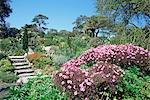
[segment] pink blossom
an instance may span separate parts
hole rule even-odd
[[[85,91],[85,87],[83,85],[81,88],[80,86],[80,91],[84,92]]]
[[[68,85],[69,84],[72,84],[72,81],[71,80],[67,80]]]
[[[90,99],[86,97],[85,100],[89,100]]]
[[[59,77],[60,77],[64,74],[61,73],[59,73]]]
[[[66,83],[63,81],[60,83],[63,85]]]
[[[76,90],[74,93],[75,97],[78,93]]]
[[[73,88],[69,85],[67,86],[69,90],[70,89]]]

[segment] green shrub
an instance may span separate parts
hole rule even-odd
[[[16,82],[16,80],[19,78],[12,72],[8,71],[6,72],[0,71],[0,80],[7,83],[11,83]]]
[[[57,53],[59,53],[59,54],[68,56],[70,58],[77,57],[78,56],[84,51],[91,47],[88,40],[90,39],[85,39],[87,38],[79,35],[78,36],[72,37],[67,36],[66,41],[64,43],[65,45],[58,50]]]
[[[16,50],[14,53],[15,56],[23,56],[26,52],[22,49],[18,49],[20,50]]]
[[[66,40],[66,38],[64,36],[60,35],[56,35],[50,34],[52,35],[48,35],[45,37],[45,41],[44,45],[47,46],[53,45],[58,46],[60,42],[65,42]]]
[[[35,52],[44,53],[44,49],[43,51],[41,46],[38,46],[34,48],[34,50]]]
[[[104,44],[102,40],[99,39],[101,38],[96,37],[94,39],[93,37],[90,41],[90,45],[93,47],[96,47],[100,45]]]
[[[127,67],[129,68],[125,70],[125,73],[120,82],[118,83],[117,88],[118,96],[120,92],[121,95],[122,93],[122,99],[125,100],[146,100],[150,99],[150,76],[142,76],[140,72],[139,71],[140,69],[136,67]]]
[[[39,77],[31,79],[27,84],[25,84],[22,86],[21,87],[17,86],[11,89],[10,92],[11,95],[10,96],[8,99],[9,100],[67,100],[67,95],[65,94],[61,94],[63,93],[59,90],[58,89],[54,84],[51,78],[49,77],[39,76]]]
[[[135,45],[137,45],[146,49],[150,50],[150,41],[149,36],[150,38],[149,32],[145,32],[145,31],[139,28],[136,28],[132,27],[131,26],[130,31],[124,31],[126,30],[122,31],[120,32],[122,33],[119,33],[114,37],[110,39],[110,44],[124,44],[131,43]]]
[[[52,56],[53,62],[56,67],[59,66],[59,67],[66,62],[68,61],[66,60],[70,59],[66,56],[62,55],[54,55]]]
[[[13,68],[9,60],[5,59],[1,59],[3,60],[0,60],[0,71],[8,71],[13,69]]]
[[[7,54],[8,55],[15,55],[15,54],[18,50],[22,50],[22,44],[19,39],[11,37],[10,38],[2,39],[0,45],[0,51],[1,51]]]
[[[48,58],[44,57],[42,57],[38,59],[35,59],[34,64],[35,62],[34,67],[37,68],[41,68],[46,66],[47,65],[52,65],[53,64],[52,59],[51,59],[47,57]]]
[[[3,59],[4,59],[8,56],[4,53],[0,52],[0,60]]]
[[[11,48],[11,42],[9,38],[5,38],[7,39],[2,39],[0,45],[0,50],[3,51],[9,51]]]

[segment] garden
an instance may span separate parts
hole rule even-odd
[[[0,70],[0,99],[5,100],[149,100],[150,98],[150,25],[150,12],[148,9],[150,2],[143,0],[121,0],[120,1],[109,0],[105,2],[102,0],[96,0],[96,7],[98,15],[89,16],[81,15],[73,22],[74,27],[72,31],[52,29],[46,27],[49,18],[45,15],[39,14],[34,17],[31,24],[26,24],[19,29],[7,27],[5,18],[9,17],[10,13],[14,10],[10,9],[9,0],[2,0],[0,3]],[[24,84],[15,84],[20,77],[15,71],[15,69],[9,56],[25,56],[31,64],[31,67],[34,71],[35,77],[28,79],[28,82]],[[145,20],[144,27],[137,26],[134,22],[141,20]],[[112,13],[112,16],[107,14]]]

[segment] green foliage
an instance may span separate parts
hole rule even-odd
[[[149,8],[150,4],[149,0],[121,0],[117,1],[113,0],[96,0],[97,2],[97,10],[100,14],[100,15],[108,17],[110,17],[108,18],[114,22],[112,27],[111,29],[116,35],[115,37],[111,39],[110,44],[122,44],[131,43],[145,48],[146,49],[150,50],[150,41],[149,37],[150,37],[149,33],[150,33],[149,29],[150,12]],[[145,21],[145,25],[144,28],[140,28],[142,26],[140,25],[143,20]],[[140,27],[138,27],[139,25]],[[133,20],[134,19],[136,20]]]
[[[27,28],[25,28],[23,34],[23,41],[22,39],[23,43],[23,48],[22,46],[23,50],[26,50],[24,51],[28,52],[28,33]]]
[[[80,55],[81,53],[91,47],[90,46],[90,45],[88,40],[84,40],[87,38],[85,34],[85,36],[79,35],[78,35],[74,37],[70,37],[68,36],[66,40],[67,45],[64,47],[60,49],[61,54],[69,56],[69,58],[76,57]]]
[[[88,69],[95,65],[96,63],[97,62],[90,60],[92,61],[89,61],[85,64],[84,64],[79,67],[83,70]]]
[[[59,67],[66,62],[68,61],[66,60],[70,59],[66,56],[62,55],[52,55],[53,62],[56,68]]]
[[[125,26],[132,22],[134,20],[130,20],[134,17],[138,17],[141,16],[141,15],[150,17],[150,12],[149,8],[150,4],[149,0],[118,0],[120,1],[116,0],[118,1],[114,0],[106,0],[108,1],[101,0],[97,0],[97,10],[101,15],[108,16],[111,18],[112,18],[113,21],[118,21],[118,19],[124,23],[125,25]],[[145,18],[147,17],[142,17]]]
[[[33,22],[39,26],[40,27],[42,25],[46,25],[46,23],[47,25],[46,20],[48,20],[48,17],[44,15],[40,14],[39,14],[35,16],[32,21]]]
[[[0,50],[6,53],[10,52],[11,51],[15,51],[15,50],[20,48],[20,44],[18,39],[17,38],[9,37],[11,38],[2,39],[0,43]]]
[[[7,56],[5,53],[1,52],[0,53],[0,60],[3,59],[5,59]]]
[[[20,54],[24,54],[24,52],[22,48],[22,45],[21,40],[17,39],[19,38],[8,37],[10,38],[3,39],[1,40],[0,45],[0,50],[4,53],[8,55],[15,55],[19,53]]]
[[[17,79],[16,75],[11,71],[13,71],[13,67],[10,62],[10,61],[6,59],[2,59],[1,61],[0,59],[0,80],[7,83],[11,83],[17,80]]]
[[[11,65],[10,61],[7,60],[7,59],[4,59],[0,60],[0,71],[8,71],[13,69],[12,65]]]
[[[29,38],[28,39],[29,44],[27,45],[29,46],[34,50],[35,49],[42,44],[40,42],[40,37],[36,36],[37,33],[30,33],[28,34]],[[29,34],[33,34],[33,36],[29,36],[30,35]]]
[[[10,61],[6,59],[5,60],[4,58],[0,60],[0,81],[4,82],[9,83],[15,82],[17,80],[17,76],[13,73],[13,66],[12,66]]]
[[[3,51],[9,51],[11,47],[11,43],[10,38],[5,38],[7,39],[2,39],[0,42],[0,50]]]
[[[11,0],[1,0],[0,3],[0,38],[4,38],[7,37],[8,33],[7,35],[8,29],[8,28],[6,24],[6,18],[10,16],[10,13],[12,13],[12,9],[10,7],[10,3],[9,5],[10,1]]]
[[[119,30],[123,32],[122,33],[118,33],[116,36],[111,39],[110,38],[110,43],[113,44],[122,44],[131,43],[144,48],[150,50],[150,41],[149,37],[150,37],[148,32],[146,32],[142,29],[138,28],[133,28],[135,27],[130,28],[130,31],[126,31],[123,27],[122,30],[121,27],[120,28],[121,30]]]
[[[96,47],[100,45],[104,44],[104,43],[100,38],[96,37],[94,38],[93,38],[90,40],[90,44],[92,47]]]
[[[62,55],[66,56],[70,58],[80,55],[80,53],[89,48],[90,48],[90,46],[89,42],[90,38],[86,35],[81,35],[69,36],[73,34],[66,34],[68,35],[63,36],[65,35],[46,35],[45,44],[47,46],[54,45],[59,47],[59,50],[54,51],[56,52],[56,55]]]
[[[10,13],[12,13],[12,9],[10,7],[10,3],[9,5],[10,1],[11,0],[2,0],[0,3],[1,8],[0,9],[0,22],[5,22],[5,18],[10,16]]]
[[[48,24],[47,23],[46,21],[48,20],[48,17],[44,15],[40,14],[36,15],[32,20],[32,21],[34,24],[34,28],[36,28],[36,32],[37,31],[39,36],[42,37],[44,37],[45,32],[44,34],[44,32],[47,28],[44,27]]]
[[[17,52],[17,49],[14,53],[14,55],[17,56],[21,56],[25,54],[25,51],[22,49],[18,50]]]
[[[146,100],[150,99],[150,76],[142,76],[140,72],[139,71],[140,69],[135,66],[133,67],[129,67],[129,68],[125,70],[125,73],[120,82],[118,83],[117,88],[118,93],[124,94],[123,95],[123,100],[144,100],[148,99]]]
[[[11,83],[16,82],[16,81],[18,78],[13,72],[7,71],[5,72],[0,70],[0,80],[7,83]]]
[[[72,23],[75,25],[73,29],[75,30],[73,31],[82,32],[83,30],[83,23],[85,23],[85,22],[88,18],[88,17],[84,15],[79,15],[81,16],[77,17],[75,22]]]
[[[8,100],[67,100],[67,95],[65,94],[61,94],[63,93],[59,90],[58,89],[54,84],[51,78],[49,77],[39,76],[36,78],[34,78],[30,80],[27,84],[25,84],[22,86],[21,87],[17,86],[11,89],[10,94],[11,92],[10,98],[9,96]]]
[[[62,35],[49,34],[45,36],[45,44],[43,45],[48,46],[53,45],[58,46],[60,42],[65,42],[66,40],[65,41],[66,38]]]
[[[47,57],[48,58],[44,57],[40,57],[42,58],[36,59],[32,62],[34,62],[34,67],[37,68],[42,68],[43,66],[43,68],[47,65],[52,65],[53,63],[52,59],[51,59]]]
[[[44,51],[43,51],[41,46],[39,45],[40,46],[36,46],[34,49],[35,52],[44,53]]]

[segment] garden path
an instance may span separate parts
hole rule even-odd
[[[27,58],[25,57],[27,56],[9,56],[9,58],[13,66],[14,66],[15,72],[19,77],[19,79],[17,81],[18,85],[19,84],[27,83],[29,78],[31,78],[35,77],[34,74],[34,70],[33,70],[31,65]]]

